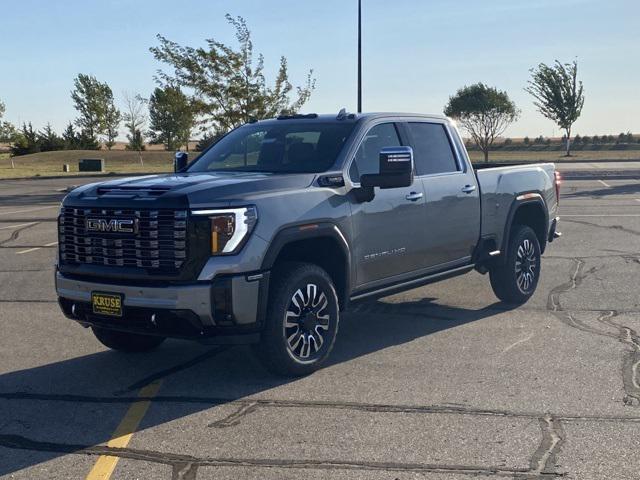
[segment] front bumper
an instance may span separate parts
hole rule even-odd
[[[187,285],[149,286],[127,285],[78,279],[56,272],[55,281],[60,307],[66,316],[86,326],[96,326],[117,330],[179,338],[187,338],[216,343],[237,343],[232,337],[239,335],[250,341],[246,335],[257,334],[263,323],[268,287],[269,272],[248,275],[244,274],[221,277],[208,282],[199,282]],[[91,291],[119,293],[123,295],[123,318],[93,314],[91,303]]]

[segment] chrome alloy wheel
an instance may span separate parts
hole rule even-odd
[[[284,325],[284,332],[289,352],[293,357],[302,362],[313,361],[325,342],[325,334],[329,330],[330,316],[327,309],[329,303],[326,295],[316,284],[308,283],[305,288],[299,288],[292,296],[285,314]]]
[[[536,254],[534,244],[528,239],[524,239],[522,243],[518,246],[515,266],[515,270],[518,288],[523,293],[528,293],[533,285],[536,276],[537,264]]]

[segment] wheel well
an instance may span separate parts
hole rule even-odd
[[[311,263],[323,268],[330,276],[334,284],[338,297],[340,309],[343,310],[346,306],[348,299],[348,273],[349,263],[344,251],[340,246],[337,240],[331,237],[317,237],[303,240],[293,241],[284,245],[278,254],[274,263],[274,268],[283,262],[292,261]]]
[[[512,220],[511,229],[516,225],[525,225],[531,227],[534,231],[539,241],[541,252],[544,252],[547,243],[546,226],[546,217],[542,206],[537,202],[522,205],[518,208]]]

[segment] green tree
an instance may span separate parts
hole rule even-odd
[[[182,46],[157,34],[159,46],[149,48],[156,59],[170,66],[173,71],[169,73],[158,71],[158,80],[163,83],[180,86],[188,89],[195,113],[201,120],[203,130],[212,127],[218,131],[227,131],[254,119],[270,118],[283,113],[289,114],[298,112],[310,97],[315,87],[312,69],[308,73],[304,85],[295,88],[295,99],[291,100],[290,96],[294,88],[288,78],[287,58],[281,57],[278,72],[272,87],[267,84],[264,74],[264,59],[261,54],[254,58],[254,50],[250,32],[243,17],[233,17],[227,14],[226,19],[235,29],[238,48],[234,48],[212,39],[207,39],[207,48],[197,48]]]
[[[498,90],[494,87],[489,87],[480,82],[473,85],[464,87],[458,90],[456,94],[450,98],[444,110],[445,115],[454,118],[470,135],[478,147],[484,154],[485,163],[489,161],[489,151],[497,137],[501,135],[511,123],[519,118],[519,112],[514,102],[510,100],[506,92]]]
[[[81,134],[85,139],[87,144],[96,144],[98,135],[105,135],[108,148],[112,147],[116,136],[121,117],[119,110],[115,107],[113,93],[108,84],[98,81],[93,75],[79,74],[74,80],[74,89],[71,94],[74,105],[79,114],[74,124],[81,129]]]
[[[0,143],[11,143],[15,139],[16,131],[15,127],[10,123],[6,121],[1,121],[3,117],[5,112],[5,107],[4,103],[0,101]]]
[[[33,127],[30,121],[28,125],[24,123],[21,129],[17,133],[11,148],[12,154],[15,156],[25,155],[40,152],[40,146],[38,140],[38,134],[33,128]]]
[[[74,128],[73,123],[70,122],[65,129],[62,134],[62,138],[64,142],[64,146],[65,150],[75,150],[79,148],[79,144],[80,142],[77,134]]]
[[[527,146],[530,144],[530,138],[527,136],[525,136],[523,140],[524,145],[528,145]]]
[[[39,144],[40,151],[52,151],[63,150],[65,146],[65,142],[63,138],[58,135],[53,129],[49,122],[43,130],[39,131],[37,135],[37,140]]]
[[[570,64],[563,64],[557,60],[551,67],[541,62],[537,68],[531,69],[532,77],[528,82],[528,86],[524,89],[534,97],[534,104],[545,117],[555,122],[561,129],[565,130],[567,139],[566,144],[566,156],[570,156],[571,134],[571,128],[580,115],[584,104],[583,83],[577,80],[577,60]]]
[[[118,135],[118,131],[122,117],[121,113],[115,105],[112,93],[108,98],[102,126],[105,137],[105,144],[110,151],[115,144],[115,141]],[[109,93],[111,90],[109,87]]]
[[[171,86],[167,86],[163,88],[157,87],[149,100],[150,136],[153,143],[160,143],[164,144],[167,150],[176,150],[188,140],[194,121],[194,117],[191,105],[186,95],[181,91],[179,87]]]

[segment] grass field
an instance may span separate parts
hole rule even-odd
[[[106,173],[122,173],[126,174],[168,172],[172,170],[173,153],[164,151],[147,151],[142,153],[144,165],[140,163],[137,152],[132,152],[120,150],[108,151],[79,151],[68,151],[45,152],[18,157],[14,157],[14,169],[7,153],[0,153],[0,178],[15,178],[39,176],[71,176],[78,175],[78,160],[85,158],[104,158],[106,165]],[[496,162],[515,161],[527,162],[542,161],[554,162],[563,161],[633,160],[640,160],[640,150],[601,150],[599,151],[578,151],[569,159],[563,157],[563,152],[555,151],[543,151],[539,152],[523,151],[496,151],[490,153],[490,161]],[[470,151],[472,162],[483,162],[482,152],[477,151]],[[71,173],[63,173],[63,164],[70,164]],[[198,153],[191,153],[192,159]]]

